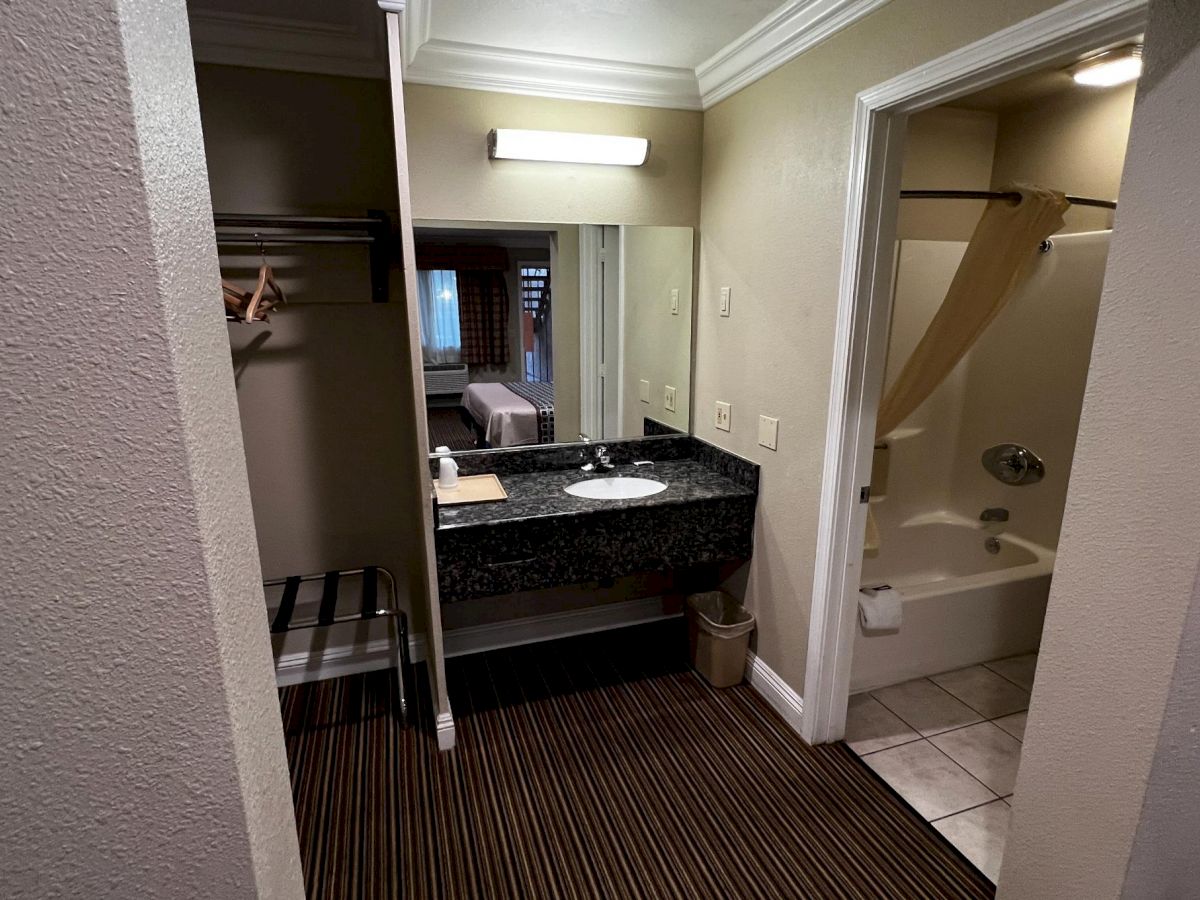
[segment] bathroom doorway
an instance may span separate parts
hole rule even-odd
[[[1081,407],[1135,85],[1083,87],[1072,73],[1101,52],[1134,58],[1143,25],[1140,14],[1125,13],[1097,26],[1032,21],[860,96],[821,518],[805,696],[805,737],[818,743],[844,737],[861,758],[993,880],[998,873]],[[944,298],[981,291],[956,276],[971,271],[970,242],[989,204],[1016,205],[1013,184],[1033,184],[1072,196],[1060,219],[1021,256],[1022,284],[991,311],[948,328],[968,337],[948,354],[945,328],[921,344],[932,321],[945,322]],[[880,596],[866,604],[867,630],[859,620],[861,588],[880,588]],[[897,414],[895,395],[916,392]],[[993,234],[987,257],[999,257]],[[909,359],[927,367],[913,376]]]

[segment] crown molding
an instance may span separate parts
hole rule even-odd
[[[405,73],[406,82],[575,100],[694,110],[701,108],[694,72],[690,69],[625,63],[533,52],[517,51],[472,44],[440,40],[435,38],[420,45]]]
[[[388,9],[392,4],[399,3],[404,14],[402,21],[402,62],[406,68],[410,66],[418,50],[431,39],[430,29],[431,17],[431,0],[378,0],[381,7]]]
[[[692,110],[707,109],[883,6],[889,0],[791,0],[694,69],[637,64],[516,50],[431,38],[432,0],[377,0],[380,10],[403,14],[402,51],[406,82],[576,100]],[[197,9],[189,12],[194,58],[200,62],[373,78],[386,77],[386,57],[382,35],[382,16],[366,5],[351,23],[336,24]]]
[[[382,35],[382,17],[368,8],[368,16],[346,24],[334,24],[277,17],[194,9],[188,12],[194,58],[197,62],[370,78],[386,78],[386,60]]]
[[[883,6],[889,0],[792,0],[768,16],[697,67],[696,73],[702,108],[706,109],[728,97]]]

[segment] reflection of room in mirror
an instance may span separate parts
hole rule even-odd
[[[686,227],[440,223],[415,228],[419,319],[431,449],[443,445],[455,450],[516,447],[592,438],[614,438],[689,431],[692,294],[692,230]]]

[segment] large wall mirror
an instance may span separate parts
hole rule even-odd
[[[694,232],[690,227],[417,221],[415,227],[420,327],[431,448],[444,445],[454,450],[514,448],[575,441],[626,438],[690,431]]]

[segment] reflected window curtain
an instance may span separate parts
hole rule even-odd
[[[508,330],[509,326],[510,300],[503,270],[458,270],[457,275],[460,326],[462,338],[462,361],[469,364],[490,365],[507,365],[509,357]]]
[[[424,363],[432,364],[457,363],[462,361],[462,348],[458,289],[456,272],[451,270],[421,270],[417,272],[418,282],[420,330]]]

